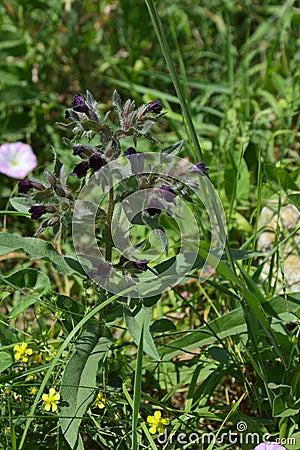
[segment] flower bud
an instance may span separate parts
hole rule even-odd
[[[63,186],[58,185],[54,187],[54,189],[56,193],[59,197],[64,197],[66,196],[66,192],[65,191],[62,187]]]
[[[159,100],[155,100],[145,105],[147,106],[147,110],[146,111],[150,113],[159,114],[161,112],[162,108],[161,102]]]
[[[194,171],[200,173],[200,175],[204,176],[207,175],[207,170],[208,172],[209,168],[207,168],[204,161],[202,161],[200,162],[195,164],[194,167]]]
[[[72,173],[73,174],[77,175],[78,178],[82,178],[85,177],[87,172],[89,168],[89,166],[88,162],[84,161],[75,166],[75,167]]]
[[[73,155],[75,156],[79,156],[84,159],[84,157],[88,157],[93,154],[93,147],[84,145],[78,145],[78,144],[73,146]]]
[[[74,111],[79,112],[86,113],[84,114],[88,115],[89,109],[86,103],[85,96],[84,98],[83,94],[79,93],[80,94],[75,95],[72,102],[72,106]]]
[[[49,212],[51,213],[56,212],[56,208],[54,206],[50,205],[45,206],[43,205],[34,205],[36,206],[32,206],[29,210],[29,213],[31,213],[31,218],[32,220],[36,220],[46,213]]]
[[[103,167],[104,163],[103,159],[100,154],[96,153],[94,153],[89,159],[89,164],[90,168],[91,168],[95,171],[97,171]]]
[[[26,194],[29,190],[33,188],[33,185],[31,181],[29,180],[22,180],[18,182],[18,187],[19,193],[23,193]]]
[[[133,154],[136,154],[137,153],[135,149],[133,147],[129,147],[125,152],[124,150],[124,156],[129,156]]]

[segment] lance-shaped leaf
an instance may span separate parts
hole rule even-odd
[[[76,349],[66,367],[63,375],[62,384],[60,392],[62,401],[60,422],[61,428],[65,438],[73,450],[84,450],[83,442],[79,433],[79,429],[82,419],[89,405],[91,404],[95,397],[97,387],[96,382],[96,376],[99,362],[104,358],[112,343],[107,338],[101,337],[98,341],[97,322],[93,321],[80,337],[76,344]]]
[[[150,309],[143,306],[137,314],[133,313],[128,307],[124,306],[124,310],[125,320],[128,330],[134,341],[136,345],[140,345],[140,336],[143,335],[143,349],[145,353],[146,353],[156,360],[160,359],[158,354],[151,334],[149,330],[150,326]],[[143,334],[141,333],[143,328]]]
[[[64,257],[57,252],[51,244],[41,239],[26,237],[17,236],[12,234],[6,233],[0,233],[0,256],[12,252],[19,251],[23,251],[28,254],[30,258],[35,259],[42,259],[50,261],[53,263],[55,269],[60,273],[64,275],[69,275],[75,272],[73,271],[69,265],[65,262]]]

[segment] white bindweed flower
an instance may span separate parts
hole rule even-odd
[[[13,143],[7,143],[0,146],[0,173],[17,179],[21,179],[27,176],[37,165],[37,158],[32,149],[31,146],[22,142],[17,142]]]

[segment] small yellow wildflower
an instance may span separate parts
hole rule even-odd
[[[44,393],[42,396],[42,399],[45,403],[44,407],[46,411],[50,411],[51,407],[53,412],[57,411],[58,408],[57,403],[60,399],[60,394],[56,392],[54,388],[50,388],[49,390],[49,394]]]
[[[45,361],[49,362],[50,361],[53,359],[57,352],[55,351],[53,351],[53,353],[50,352],[44,356]]]
[[[26,377],[26,381],[32,381],[37,377],[35,375],[31,374]]]
[[[38,389],[35,387],[31,387],[30,389],[30,393],[33,395],[35,395],[37,393]]]
[[[96,399],[94,403],[97,407],[101,409],[105,408],[107,402],[105,397],[103,393],[99,392]]]
[[[20,360],[23,362],[28,362],[28,355],[32,355],[33,354],[33,350],[31,348],[27,348],[28,346],[28,344],[24,342],[22,342],[21,345],[15,345],[14,348],[15,354],[14,356],[17,361]]]
[[[170,421],[168,418],[161,418],[161,412],[159,411],[155,411],[153,416],[148,416],[147,418],[147,422],[152,425],[149,430],[151,434],[156,434],[157,432],[160,434],[164,433],[164,426],[165,426],[169,425]]]

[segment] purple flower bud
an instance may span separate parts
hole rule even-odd
[[[22,180],[18,182],[18,187],[19,193],[23,193],[26,194],[29,190],[33,188],[33,185],[31,181],[29,180]]]
[[[207,168],[204,161],[202,161],[200,162],[195,164],[194,166],[195,172],[197,172],[201,174],[203,176],[207,175],[207,170],[208,172],[209,168]]]
[[[162,195],[167,202],[172,202],[174,199],[176,195],[173,189],[167,186],[163,186],[160,188],[162,192]]]
[[[146,271],[148,268],[148,264],[147,266],[148,260],[135,260],[137,261],[133,261],[133,264],[135,268],[142,271]]]
[[[150,216],[153,216],[161,213],[161,205],[159,201],[155,198],[152,198],[149,203],[149,207],[146,210]]]
[[[79,156],[84,159],[86,157],[88,157],[92,155],[94,151],[94,147],[85,145],[84,145],[77,144],[72,147],[73,149],[73,155],[75,156]]]
[[[133,154],[136,154],[137,153],[135,149],[133,147],[129,147],[124,153],[124,156],[129,156]]]
[[[89,159],[89,164],[90,168],[91,168],[95,171],[97,171],[103,167],[104,163],[103,159],[100,154],[96,153],[94,153]]]
[[[29,213],[31,213],[31,218],[32,220],[36,220],[40,218],[41,216],[47,212],[47,210],[46,206],[40,205],[35,205],[37,206],[33,206],[29,209]]]
[[[80,156],[84,155],[85,147],[82,145],[74,145],[73,148],[73,155],[76,156]]]
[[[75,95],[72,102],[72,106],[74,111],[84,113],[88,115],[89,109],[86,103],[85,96],[84,98],[83,94],[79,93],[80,94]]]
[[[42,191],[46,189],[46,186],[39,182],[39,181],[27,179],[28,180],[22,180],[18,182],[19,193],[24,193],[26,194],[29,190],[33,188],[38,190]]]
[[[147,112],[150,112],[155,114],[159,114],[161,112],[162,108],[161,102],[158,100],[154,100],[146,105],[147,107]]]
[[[74,171],[73,169],[73,174],[77,175],[78,178],[82,178],[85,177],[87,172],[89,168],[89,166],[88,162],[84,161],[75,166]]]

